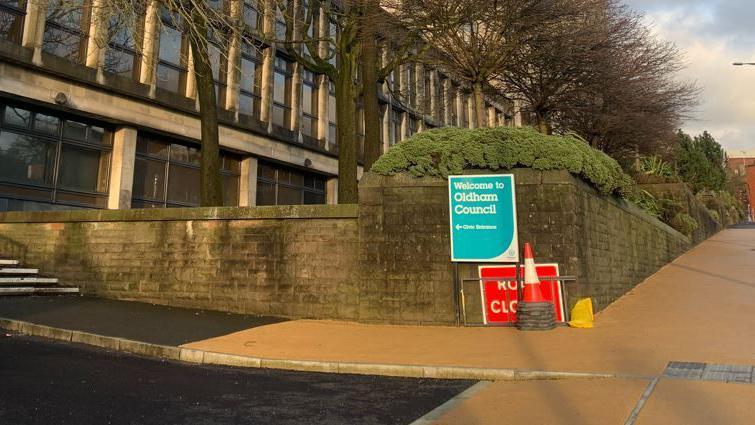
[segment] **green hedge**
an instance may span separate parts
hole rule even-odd
[[[434,129],[420,133],[393,147],[374,164],[371,170],[381,175],[392,175],[405,171],[415,176],[436,176],[445,178],[449,175],[459,174],[465,169],[485,169],[494,170],[527,167],[539,170],[566,170],[592,184],[603,194],[615,193],[627,198],[633,190],[633,182],[616,161],[602,152],[592,148],[585,142],[573,136],[549,136],[528,128],[513,128],[499,127],[488,129],[468,129],[452,128]]]

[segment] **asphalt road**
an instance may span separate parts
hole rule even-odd
[[[77,345],[18,335],[8,335],[3,330],[0,334],[0,424],[44,424],[199,424],[408,424],[474,384],[468,381],[448,381],[243,369],[192,365],[152,359]]]
[[[0,297],[0,317],[32,322],[38,324],[111,336],[164,345],[178,345],[223,335],[254,327],[282,322],[282,318],[236,314],[205,310],[189,309],[91,297],[67,296],[22,296],[20,297]]]

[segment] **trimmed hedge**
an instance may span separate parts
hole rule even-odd
[[[450,128],[434,129],[420,133],[395,146],[377,160],[370,170],[383,175],[392,175],[406,171],[417,177],[434,176],[446,178],[450,175],[459,174],[465,169],[488,169],[493,170],[529,167],[539,170],[566,170],[592,184],[603,194],[617,194],[625,198],[631,194],[634,186],[632,180],[614,159],[574,136],[559,136],[545,135],[528,128],[498,128],[470,129]]]

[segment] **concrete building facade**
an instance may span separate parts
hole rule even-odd
[[[200,125],[192,64],[185,36],[156,0],[151,2],[142,21],[138,38],[122,29],[111,35],[106,47],[94,42],[108,31],[106,20],[91,18],[92,0],[73,0],[82,7],[67,10],[59,0],[13,0],[0,3],[0,211],[87,208],[111,209],[192,206],[199,205]],[[337,151],[334,86],[325,76],[309,72],[286,55],[285,49],[261,41],[253,46],[236,39],[227,46],[210,45],[211,57],[226,57],[212,63],[219,103],[221,156],[225,204],[238,206],[337,203]],[[475,122],[469,94],[440,70],[410,63],[400,66],[378,91],[382,114],[382,137],[384,150],[419,131],[440,126],[474,127]],[[242,18],[250,31],[275,31],[276,20],[264,17],[254,0],[214,0]],[[494,126],[520,123],[511,105],[500,105],[490,101],[486,103],[488,124]],[[321,31],[329,31],[330,20],[320,18]],[[357,118],[357,134],[364,130]],[[396,93],[404,93],[405,99],[395,99]]]

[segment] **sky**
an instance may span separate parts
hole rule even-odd
[[[732,62],[755,62],[755,0],[625,0],[626,4],[634,10],[645,14],[646,21],[660,37],[676,44],[684,54],[687,67],[680,75],[681,79],[695,81],[703,90],[700,104],[693,119],[683,124],[683,131],[693,135],[708,130],[732,157],[743,150],[755,151],[755,66],[733,67]]]

